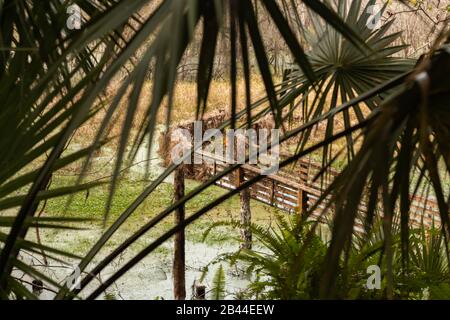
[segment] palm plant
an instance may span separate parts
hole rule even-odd
[[[397,218],[392,224],[392,251],[393,261],[392,265],[393,283],[393,294],[396,299],[448,299],[449,268],[448,270],[450,256],[448,254],[444,237],[441,231],[433,225],[427,228],[424,224],[419,228],[411,228],[408,240],[410,244],[407,254],[407,260],[402,259],[402,251],[399,222]],[[339,296],[343,298],[386,298],[387,290],[387,265],[383,254],[385,238],[383,222],[378,220],[374,225],[370,235],[366,236],[359,234],[355,234],[352,240],[352,245],[348,259],[344,259],[339,263],[346,269],[344,273],[349,277],[349,281],[340,283],[344,285],[339,288]],[[382,280],[380,290],[367,290],[365,283],[368,277],[365,271],[374,264],[382,267]]]
[[[444,237],[440,230],[433,227],[431,230],[426,230],[423,226],[421,229],[413,230],[411,236],[411,246],[409,254],[411,259],[410,263],[407,267],[408,272],[404,272],[397,275],[396,283],[402,283],[402,286],[396,285],[405,291],[409,291],[417,296],[423,295],[425,291],[430,299],[448,299],[450,296],[450,272],[449,265],[448,244],[445,242]],[[409,277],[412,273],[415,277]]]
[[[65,6],[59,1],[55,0],[36,5],[28,1],[2,1],[0,8],[0,18],[2,22],[0,42],[0,96],[3,103],[0,114],[1,133],[0,210],[8,210],[9,215],[1,216],[1,226],[10,229],[7,233],[1,232],[0,279],[0,293],[2,298],[8,297],[11,292],[17,297],[33,298],[32,293],[10,275],[13,267],[48,281],[41,273],[16,259],[19,250],[34,252],[44,250],[51,254],[76,257],[72,254],[43,246],[38,243],[25,240],[28,229],[38,224],[43,228],[69,228],[64,224],[75,219],[52,219],[35,217],[40,201],[92,188],[100,183],[80,183],[76,186],[48,189],[52,173],[86,156],[97,147],[91,146],[67,155],[62,154],[75,130],[100,110],[103,98],[92,104],[101,94],[100,85],[104,74],[103,69],[107,66],[114,68],[113,60],[117,58],[116,53],[124,47],[117,42],[127,22],[122,17],[112,24],[98,28],[102,24],[99,7],[89,0],[79,4],[88,16],[96,16],[89,37],[65,32]],[[105,4],[104,10],[113,10],[112,4]],[[98,54],[99,46],[105,46],[103,53]],[[10,209],[20,207],[17,212]],[[97,39],[94,44],[91,39]]]
[[[275,226],[266,227],[253,224],[251,228],[257,240],[257,246],[253,250],[241,249],[235,253],[220,256],[210,264],[227,261],[239,268],[245,267],[244,271],[252,278],[245,292],[244,298],[273,299],[314,299],[319,297],[318,284],[328,244],[324,233],[329,229],[328,225],[315,226],[312,222],[306,222],[297,215],[286,217],[278,215]],[[407,265],[401,260],[400,224],[394,220],[392,234],[393,268],[393,290],[396,299],[447,299],[449,292],[449,258],[442,233],[433,226],[429,229],[424,227],[410,230],[409,239],[410,244]],[[387,294],[386,264],[383,260],[383,251],[385,238],[383,222],[377,219],[369,235],[355,233],[351,241],[351,245],[346,257],[342,256],[339,262],[340,271],[336,279],[338,286],[335,298],[344,299],[385,299]],[[366,271],[372,266],[381,266],[380,289],[367,288],[368,275]],[[226,224],[235,227],[241,227],[239,222]],[[214,224],[211,228],[216,227],[223,224]]]
[[[57,299],[73,298],[79,295],[103,269],[130,246],[174,211],[240,165],[233,165],[200,186],[150,220],[94,266],[89,265],[111,237],[142,203],[177,166],[172,165],[145,189],[142,193],[105,231],[99,240],[79,262],[80,272],[90,271],[82,278],[79,288],[72,289],[57,283],[17,259],[20,250],[44,250],[50,254],[74,256],[25,240],[29,228],[37,224],[42,227],[68,227],[60,224],[73,221],[36,218],[40,201],[94,187],[100,182],[86,183],[83,175],[94,152],[107,142],[110,129],[118,113],[123,113],[115,166],[110,183],[110,195],[106,202],[105,222],[108,218],[122,164],[133,159],[146,137],[151,143],[155,131],[156,117],[164,102],[168,101],[167,123],[171,120],[171,109],[178,64],[198,29],[202,30],[197,83],[197,112],[200,116],[206,109],[219,33],[227,26],[230,30],[231,119],[221,126],[235,126],[241,118],[247,125],[270,112],[278,126],[282,125],[287,107],[298,100],[305,101],[311,88],[320,88],[339,71],[339,80],[335,80],[332,108],[324,109],[325,102],[315,102],[314,112],[282,137],[281,142],[302,135],[305,142],[311,128],[336,116],[348,117],[347,111],[363,103],[374,110],[355,124],[347,123],[344,130],[337,132],[328,126],[326,137],[311,145],[302,144],[294,155],[280,164],[283,168],[304,156],[327,148],[340,139],[359,133],[365,139],[342,173],[325,193],[319,203],[330,197],[336,209],[332,242],[326,257],[320,296],[332,296],[339,259],[351,235],[358,207],[368,190],[367,226],[371,225],[381,190],[383,211],[388,218],[385,227],[385,254],[390,265],[391,223],[396,204],[400,202],[402,243],[407,244],[411,175],[419,168],[419,178],[415,184],[417,190],[424,179],[429,179],[438,202],[443,226],[448,234],[448,196],[442,188],[444,176],[439,174],[438,165],[449,173],[449,87],[448,76],[450,55],[448,45],[432,52],[412,72],[392,78],[393,74],[407,69],[407,63],[385,59],[399,48],[384,49],[396,36],[384,36],[385,29],[361,36],[354,24],[361,25],[367,17],[357,15],[358,1],[347,11],[339,5],[337,12],[328,1],[302,0],[304,4],[327,22],[319,28],[329,40],[345,49],[339,57],[340,61],[353,60],[353,81],[335,65],[326,67],[323,75],[315,66],[324,62],[320,55],[308,57],[276,0],[261,1],[302,71],[286,93],[286,86],[274,85],[257,18],[256,2],[240,0],[221,1],[205,0],[183,1],[99,1],[83,0],[75,1],[83,11],[85,22],[79,31],[66,30],[66,4],[58,0],[39,2],[9,0],[0,2],[1,40],[0,68],[0,96],[4,107],[0,110],[1,138],[0,210],[12,209],[0,222],[9,231],[1,234],[0,275],[0,293],[2,298],[36,298],[33,294],[11,275],[15,267],[57,289]],[[114,282],[173,235],[199,218],[209,210],[262,178],[258,176],[214,200],[150,243],[109,278],[88,293],[87,298],[96,298]],[[96,136],[87,148],[73,153],[64,152],[76,130],[100,111],[104,113]],[[83,171],[77,184],[62,188],[49,189],[52,173],[79,159],[85,159]],[[253,104],[250,100],[251,86],[249,60],[252,46],[267,96]],[[238,112],[236,97],[237,57],[242,56],[247,102],[244,110]],[[137,108],[150,65],[153,70],[151,100],[146,101],[142,119],[137,119]],[[128,72],[114,96],[102,97],[110,82],[121,76],[125,66]],[[364,67],[372,63],[392,71],[375,70],[374,80],[370,80]],[[156,7],[146,18],[138,15],[142,8],[149,3]],[[129,97],[124,108],[119,108],[123,95]],[[295,1],[282,1],[284,5],[295,9]],[[134,136],[131,128],[134,121],[140,122]],[[380,102],[390,91],[393,95]],[[30,163],[36,166],[30,171]]]
[[[364,6],[362,1],[358,0],[350,3],[343,1],[329,2],[334,5],[336,11],[345,23],[358,33],[371,49],[370,53],[362,51],[313,12],[310,11],[312,25],[310,29],[302,28],[304,38],[311,48],[306,53],[316,75],[314,84],[306,80],[302,72],[292,73],[289,78],[298,89],[305,92],[299,102],[290,109],[289,114],[293,113],[296,108],[301,108],[303,121],[307,122],[318,117],[344,103],[393,78],[410,70],[414,64],[414,60],[398,58],[394,55],[404,49],[406,45],[395,45],[402,33],[388,33],[395,20],[392,19],[377,29],[372,29],[368,27],[373,17],[368,12],[368,8],[375,5],[376,1],[368,1]],[[361,103],[353,105],[349,110],[344,110],[339,115],[331,116],[327,119],[324,139],[331,137],[336,130],[336,121],[344,122],[343,128],[347,129],[356,123],[364,122],[369,112],[374,109],[389,92],[387,91],[366,99]],[[354,154],[354,137],[350,134],[346,136],[347,154],[350,159]],[[325,146],[323,152],[323,165],[332,158],[331,148]],[[304,134],[300,148],[304,148],[309,141],[311,129]],[[380,12],[381,16],[387,8],[387,3]]]
[[[353,225],[358,214],[358,207],[366,195],[369,200],[365,218],[368,225],[372,223],[377,207],[377,202],[381,204],[384,220],[385,233],[384,250],[388,265],[392,264],[391,236],[392,222],[398,211],[401,227],[401,236],[403,244],[402,254],[405,258],[408,246],[409,220],[412,211],[410,196],[416,193],[424,179],[429,179],[439,206],[441,224],[446,238],[450,230],[448,226],[449,198],[442,186],[449,172],[448,151],[448,142],[444,136],[448,136],[448,102],[449,86],[441,68],[449,57],[448,45],[432,54],[430,59],[417,67],[413,74],[396,93],[384,102],[379,110],[373,117],[364,134],[364,141],[356,156],[334,182],[334,193],[332,202],[336,205],[333,236],[328,257],[328,270],[336,270],[340,254],[351,235],[351,229],[346,228]],[[389,267],[388,286],[392,290],[392,275]],[[330,279],[331,273],[326,272],[323,283]],[[323,291],[332,290],[328,285],[324,285]],[[412,178],[419,174],[418,180]],[[348,200],[347,195],[352,195]]]
[[[277,216],[275,227],[266,228],[262,226],[254,225],[250,227],[261,249],[249,250],[242,250],[231,256],[231,261],[246,264],[246,273],[258,275],[248,288],[248,297],[256,297],[264,299],[309,299],[318,297],[317,286],[321,267],[326,251],[326,246],[319,235],[314,234],[312,224],[306,223],[298,216],[285,217]]]
[[[317,282],[319,278],[321,266],[325,257],[326,249],[325,233],[328,229],[328,225],[315,226],[312,221],[305,221],[299,214],[286,216],[276,213],[275,223],[265,226],[253,223],[248,226],[255,239],[255,245],[253,249],[241,248],[233,253],[226,253],[218,256],[204,268],[204,276],[209,271],[210,266],[227,261],[239,271],[237,272],[245,275],[251,280],[246,290],[240,294],[247,299],[307,299],[318,298]],[[242,228],[242,223],[238,221],[226,221],[212,224],[203,235],[205,240],[213,229],[226,226],[236,229]]]

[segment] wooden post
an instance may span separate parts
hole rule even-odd
[[[36,279],[32,281],[32,290],[33,294],[34,294],[38,297],[42,294],[44,287],[44,285],[42,281],[38,279]]]
[[[275,186],[276,188],[275,180],[272,179],[271,181],[270,198],[270,204],[273,205],[274,205],[275,195]]]
[[[309,199],[308,193],[307,192],[303,190],[302,193],[302,212],[306,213],[308,211],[309,207],[308,203]]]
[[[186,298],[185,279],[185,233],[184,229],[175,234],[174,240],[174,249],[173,272],[173,280],[174,300],[183,300]],[[179,166],[174,173],[174,200],[175,202],[184,197],[185,189],[183,166]],[[185,217],[185,210],[184,205],[175,210],[175,224],[177,225],[184,221]]]
[[[308,209],[308,196],[307,192],[301,189],[299,189],[298,192],[297,205],[299,213],[305,213]]]
[[[250,190],[247,188],[240,192],[240,202],[241,206],[240,211],[240,222],[243,226],[241,229],[241,238],[243,241],[240,248],[247,249],[252,249],[252,234],[250,226],[251,222],[250,196]],[[238,170],[238,179],[239,186],[244,180],[244,171],[241,167]]]
[[[194,295],[194,299],[197,300],[205,300],[206,298],[206,286],[202,285],[195,285],[194,291],[195,289]]]

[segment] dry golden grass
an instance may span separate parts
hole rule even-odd
[[[177,123],[191,119],[194,120],[196,115],[197,101],[197,88],[195,82],[181,82],[177,84],[175,91],[172,109],[172,119],[173,123]],[[220,80],[216,80],[211,83],[206,113],[219,110],[230,110],[231,100],[231,87],[229,81]],[[237,106],[238,110],[245,108],[245,89],[244,82],[242,79],[237,82]],[[253,101],[264,96],[264,84],[258,79],[253,79],[252,84],[252,95],[251,100]],[[158,122],[163,123],[165,122],[168,110],[166,102],[158,115]]]
[[[179,81],[175,87],[171,109],[171,124],[175,124],[186,121],[195,119],[197,107],[197,88],[195,82],[183,82]],[[229,110],[231,97],[229,81],[214,80],[211,84],[206,112],[221,110]],[[74,141],[83,145],[89,143],[95,136],[106,113],[106,107],[91,119],[77,131]],[[136,133],[145,116],[152,98],[152,82],[147,82],[144,86],[139,102],[138,109],[134,119],[133,128],[133,133]],[[122,98],[112,126],[109,129],[109,136],[114,137],[118,136],[121,130],[123,122],[125,118],[129,99],[129,93]],[[252,95],[251,100],[253,101],[264,96],[264,86],[261,80],[254,76],[251,89]],[[238,91],[237,98],[237,104],[238,110],[245,108],[245,86],[243,80],[239,80],[237,84]],[[158,124],[165,124],[167,119],[169,109],[166,97],[157,115],[157,120]],[[107,92],[106,96],[112,99],[120,84],[111,85]]]

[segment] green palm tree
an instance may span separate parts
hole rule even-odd
[[[332,292],[333,288],[324,283],[333,277],[332,270],[336,270],[337,262],[345,244],[351,236],[351,229],[358,214],[358,208],[365,198],[368,200],[365,216],[366,224],[371,225],[377,210],[377,204],[381,204],[382,211],[384,215],[385,237],[385,252],[388,265],[392,265],[391,237],[392,221],[399,216],[401,227],[401,237],[403,244],[403,257],[407,253],[410,216],[414,211],[411,205],[411,194],[415,195],[425,179],[431,185],[439,207],[441,225],[446,238],[449,233],[449,198],[443,186],[449,174],[448,142],[444,137],[448,132],[448,81],[441,68],[449,62],[448,44],[441,49],[437,50],[418,65],[392,96],[385,100],[371,118],[364,133],[364,142],[354,158],[336,180],[330,190],[333,194],[331,202],[335,205],[333,239],[330,246],[326,272],[323,281],[323,292]],[[388,288],[392,289],[392,273],[388,269]]]
[[[271,299],[315,299],[319,298],[318,285],[328,245],[326,234],[330,226],[324,224],[318,225],[302,220],[297,214],[289,217],[277,216],[276,225],[268,227],[256,225],[251,226],[257,244],[253,250],[241,249],[235,253],[219,256],[213,263],[228,261],[239,268],[245,267],[244,271],[252,277],[249,285],[244,292],[246,298]],[[449,257],[446,251],[446,245],[441,231],[433,226],[429,228],[412,228],[409,237],[410,246],[408,253],[410,258],[406,264],[403,263],[400,238],[400,223],[394,220],[392,227],[393,275],[393,290],[395,299],[449,299]],[[369,235],[355,233],[351,241],[350,250],[339,260],[339,273],[336,278],[338,288],[334,297],[340,299],[385,299],[387,291],[387,266],[384,260],[383,252],[385,237],[382,219],[377,219]],[[375,290],[366,286],[372,266],[380,266],[380,288]],[[238,228],[242,226],[238,221],[227,225]],[[213,224],[212,228],[225,224]]]
[[[322,240],[320,236],[316,234],[312,223],[306,223],[298,216],[287,217],[277,216],[276,226],[268,228],[256,225],[251,226],[252,232],[261,249],[245,250],[240,251],[230,257],[232,262],[238,261],[246,266],[246,273],[251,274],[256,274],[257,278],[252,282],[247,293],[249,298],[270,299],[311,299],[318,298],[317,286],[321,267],[326,251],[326,245]]]

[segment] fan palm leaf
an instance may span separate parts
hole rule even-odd
[[[133,159],[144,139],[153,140],[157,115],[166,100],[170,103],[166,120],[170,123],[172,98],[177,76],[177,68],[197,29],[202,31],[197,80],[197,114],[201,115],[206,109],[219,34],[229,23],[231,32],[230,58],[234,61],[242,48],[243,66],[247,98],[246,109],[238,112],[235,97],[236,64],[231,62],[232,97],[231,109],[233,118],[221,126],[233,125],[246,114],[248,122],[255,121],[264,114],[271,113],[277,126],[281,125],[285,116],[284,109],[300,97],[301,103],[305,102],[311,89],[325,87],[311,109],[305,110],[304,122],[283,136],[282,142],[301,134],[305,142],[313,127],[326,120],[328,129],[324,138],[312,145],[303,144],[295,155],[281,163],[282,168],[304,156],[320,151],[327,155],[327,148],[338,140],[364,131],[364,143],[342,174],[321,199],[332,194],[336,203],[335,231],[327,260],[329,273],[323,275],[332,279],[335,255],[339,256],[347,235],[351,233],[357,206],[361,201],[364,187],[370,184],[373,196],[381,186],[384,192],[383,204],[389,215],[400,194],[403,222],[409,211],[406,183],[409,179],[405,170],[398,170],[391,187],[385,180],[374,179],[368,183],[368,177],[378,177],[381,171],[387,179],[389,171],[398,164],[411,168],[418,162],[423,170],[423,176],[431,181],[439,206],[443,226],[448,228],[448,203],[437,168],[437,163],[443,159],[448,172],[448,118],[447,102],[448,84],[441,73],[448,65],[445,48],[425,61],[429,64],[427,88],[403,75],[395,77],[407,65],[390,56],[400,48],[390,45],[397,35],[387,36],[383,28],[368,35],[369,42],[352,23],[362,24],[367,17],[355,15],[357,4],[348,11],[325,2],[313,0],[303,0],[304,4],[327,22],[316,28],[329,30],[322,35],[340,46],[333,64],[317,67],[324,62],[322,53],[313,54],[300,44],[294,31],[275,0],[263,0],[263,5],[302,71],[284,96],[282,87],[274,84],[262,35],[257,22],[258,13],[252,1],[191,0],[187,1],[165,0],[157,3],[151,14],[144,18],[139,15],[140,10],[151,1],[75,1],[82,9],[85,21],[80,31],[70,31],[65,28],[66,19],[65,4],[58,0],[39,2],[9,0],[0,2],[1,38],[0,73],[0,96],[3,106],[0,112],[1,136],[9,138],[0,140],[0,202],[4,208],[16,207],[7,236],[3,237],[0,258],[0,292],[3,298],[9,298],[12,292],[18,297],[34,298],[32,294],[10,275],[15,266],[47,282],[44,276],[16,261],[19,251],[31,244],[24,242],[41,200],[95,187],[97,183],[82,183],[83,174],[75,187],[54,189],[50,187],[51,176],[57,170],[82,158],[86,159],[83,171],[87,168],[94,152],[105,142],[115,115],[121,112],[125,115],[116,152],[117,156],[105,212],[111,208],[122,162]],[[133,243],[178,208],[239,166],[233,165],[164,210],[127,239],[83,276],[80,289],[59,288],[58,298],[72,298],[85,289],[92,279]],[[91,293],[88,297],[95,298],[117,279],[173,235],[225,200],[261,179],[259,175],[236,189],[216,199],[152,242]],[[106,231],[80,263],[80,270],[84,272],[109,239],[136,209],[177,166],[171,166],[144,191]],[[96,137],[84,151],[66,155],[65,150],[76,130],[101,110],[105,111]],[[266,97],[255,103],[250,103],[251,88],[248,49],[251,45],[265,87]],[[131,125],[136,119],[137,107],[149,66],[153,67],[151,100],[146,102],[136,135],[132,135]],[[346,116],[350,109],[358,110],[363,103],[374,110],[370,117],[363,113],[356,124],[347,121],[344,129],[336,133],[330,121],[336,114]],[[120,76],[125,67],[130,69],[114,96],[104,97],[105,90],[112,81]],[[352,60],[354,79],[350,80],[341,64]],[[328,92],[333,92],[331,108],[324,108]],[[391,89],[396,89],[395,96],[379,105]],[[118,108],[126,92],[130,93],[125,108]],[[417,102],[425,96],[428,108],[419,108]],[[401,136],[399,153],[391,151]],[[373,166],[366,157],[371,155],[379,161]],[[253,110],[262,105],[264,110],[254,115]],[[30,163],[38,163],[36,169],[28,171]],[[372,83],[369,74],[373,72],[378,75]],[[351,202],[341,197],[352,194]],[[143,53],[135,60],[135,55],[140,49]],[[410,102],[411,110],[401,107]],[[330,291],[323,286],[323,296]]]

